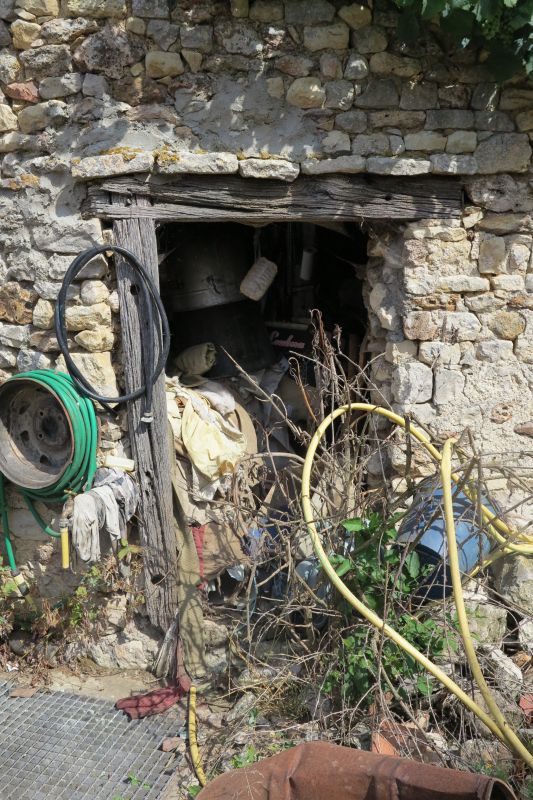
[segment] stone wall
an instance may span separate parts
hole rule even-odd
[[[62,277],[75,253],[109,235],[98,220],[82,220],[80,213],[88,179],[130,173],[230,173],[292,181],[300,174],[348,173],[462,175],[467,199],[463,219],[446,223],[428,220],[407,226],[371,226],[370,262],[364,277],[371,324],[370,350],[379,357],[374,364],[375,398],[413,412],[439,435],[471,427],[480,448],[520,453],[531,445],[531,391],[533,383],[533,305],[531,153],[533,85],[520,75],[499,88],[483,65],[483,53],[471,50],[454,53],[432,35],[406,48],[396,37],[397,11],[381,1],[370,7],[324,0],[199,0],[0,0],[0,367],[4,375],[31,368],[62,366],[52,328],[53,309]],[[116,391],[117,296],[103,256],[73,288],[67,316],[74,357],[95,384],[112,394]],[[101,447],[112,452],[123,452],[120,424],[105,422]],[[393,464],[400,469],[403,457],[392,454]],[[38,536],[28,523],[30,540]]]

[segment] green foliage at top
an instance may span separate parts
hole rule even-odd
[[[420,34],[424,25],[436,23],[444,34],[449,34],[458,45],[464,47],[470,44],[483,47],[490,52],[486,64],[498,79],[503,80],[511,77],[523,68],[529,76],[533,76],[533,0],[394,0],[395,5],[401,10],[398,34],[405,41],[414,41]]]
[[[371,513],[367,518],[346,520],[342,524],[346,532],[353,535],[353,545],[345,553],[331,556],[330,560],[338,575],[353,593],[420,651],[433,660],[443,656],[448,649],[454,650],[458,647],[455,632],[448,629],[428,613],[410,614],[410,605],[416,589],[427,574],[415,551],[406,549],[397,542],[396,519],[384,520],[378,513]],[[344,612],[346,623],[337,652],[327,674],[324,687],[327,693],[340,695],[344,703],[370,705],[373,699],[373,691],[379,682],[384,691],[389,690],[391,681],[401,696],[429,696],[437,687],[435,682],[417,662],[387,638],[381,640],[381,633],[355,615],[349,605],[341,600],[340,610]]]

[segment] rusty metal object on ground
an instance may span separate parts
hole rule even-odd
[[[326,742],[308,742],[253,765],[219,776],[198,795],[201,800],[327,800],[516,800],[511,789],[499,779],[484,775],[446,769],[409,760],[342,747]]]

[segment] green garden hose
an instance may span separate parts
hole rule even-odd
[[[90,487],[97,467],[96,460],[97,439],[98,435],[95,410],[92,401],[78,393],[69,375],[48,370],[36,370],[10,377],[6,383],[13,383],[17,381],[31,381],[55,395],[65,411],[71,428],[73,444],[72,456],[69,464],[54,484],[41,489],[31,489],[21,485],[11,484],[22,494],[33,517],[45,533],[54,538],[60,538],[60,534],[49,527],[38,512],[35,503],[41,501],[55,505],[65,503],[70,497],[83,492]],[[23,582],[17,570],[10,533],[9,518],[5,492],[6,477],[0,471],[0,510],[6,551],[9,565],[21,590]]]

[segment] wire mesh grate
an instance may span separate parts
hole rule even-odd
[[[179,725],[178,714],[173,710],[159,716],[129,722],[124,714],[114,709],[108,701],[64,693],[39,693],[27,698],[9,698],[10,684],[0,682],[0,800],[140,800],[154,800],[160,797],[176,767],[175,757],[157,749],[165,737],[177,735]]]

